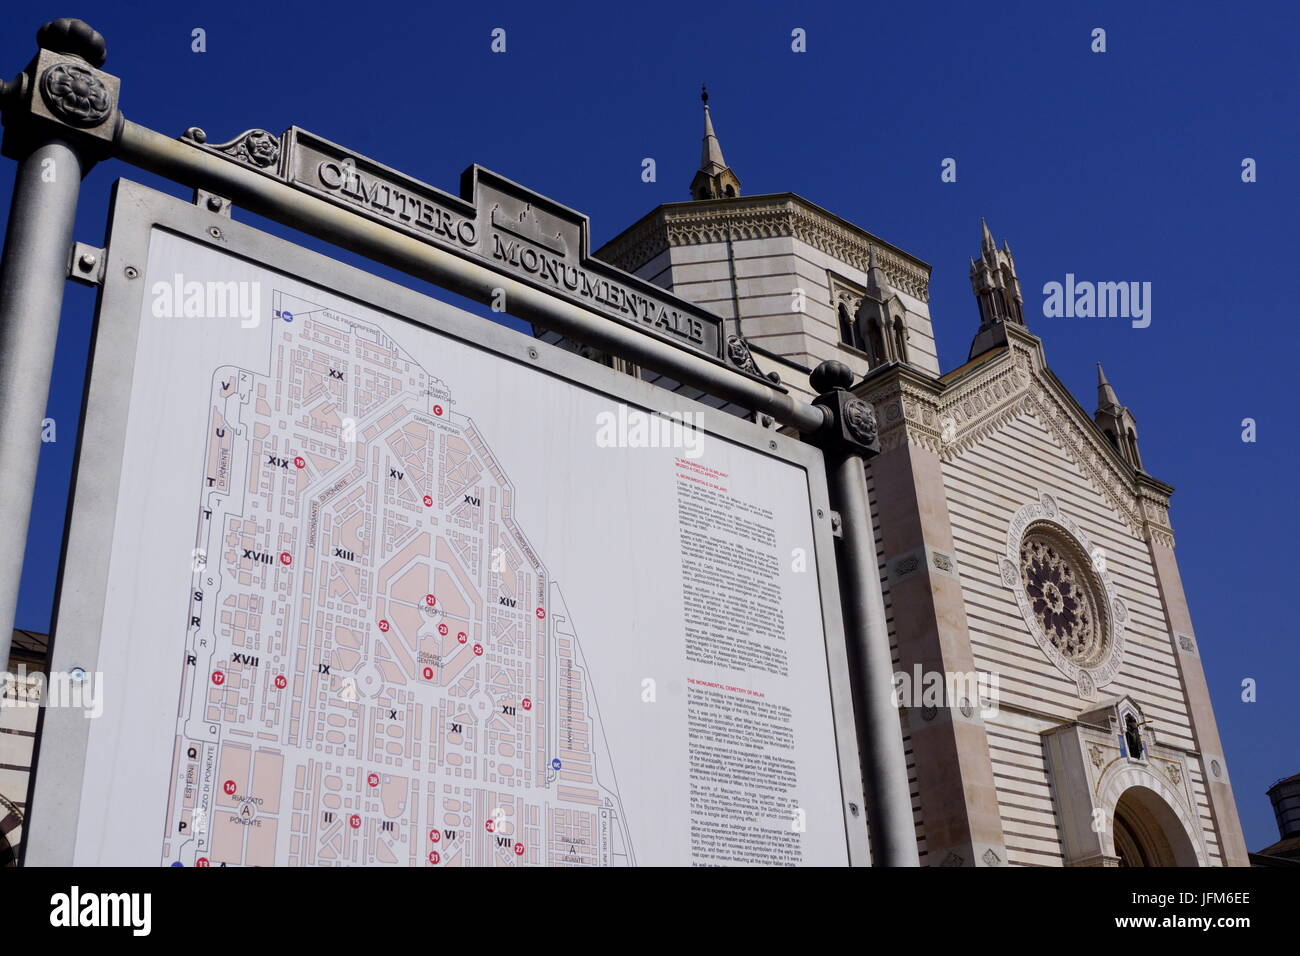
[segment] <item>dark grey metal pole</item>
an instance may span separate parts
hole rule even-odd
[[[866,490],[863,457],[849,454],[827,457],[828,489],[832,508],[841,514],[842,536],[837,542],[838,569],[850,664],[855,687],[857,732],[862,762],[873,865],[882,866],[919,866],[919,860],[899,714],[893,702],[892,662],[875,546]]]
[[[103,37],[80,20],[64,18],[45,23],[37,32],[37,55],[15,80],[0,84],[0,104],[4,112],[3,154],[19,162],[0,265],[0,526],[20,550],[25,545],[41,444],[41,426],[47,402],[81,180],[88,167],[111,148],[120,114],[116,109],[118,80],[98,70],[107,57]],[[7,670],[23,562],[16,560],[0,564],[0,671]]]
[[[19,164],[0,266],[0,476],[0,526],[20,550],[25,545],[41,444],[41,424],[45,414],[83,164],[76,150],[63,140],[51,140],[35,147]],[[0,563],[0,671],[7,670],[22,570],[21,559]]]
[[[916,867],[919,861],[899,712],[893,701],[893,667],[864,468],[866,459],[879,452],[876,421],[870,405],[846,391],[854,378],[850,368],[838,362],[823,362],[809,380],[820,394],[815,403],[833,412],[833,425],[812,439],[824,450],[830,503],[840,518],[840,534],[836,543],[837,565],[854,702],[857,737],[861,761],[873,866]]]

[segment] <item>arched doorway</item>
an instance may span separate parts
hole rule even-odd
[[[1181,821],[1167,803],[1154,791],[1142,786],[1133,786],[1123,792],[1116,804],[1113,821],[1114,851],[1120,866],[1200,866],[1197,853]]]

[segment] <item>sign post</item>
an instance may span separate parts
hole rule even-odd
[[[0,523],[25,530],[35,472],[38,428],[49,380],[59,303],[71,245],[72,220],[83,163],[108,155],[208,194],[209,208],[227,209],[233,203],[504,311],[775,419],[823,450],[830,465],[828,510],[840,515],[840,578],[873,863],[889,867],[918,864],[897,709],[893,708],[889,650],[862,462],[878,450],[871,407],[845,392],[847,369],[825,362],[813,379],[822,396],[809,405],[761,375],[742,337],[726,334],[720,318],[635,276],[588,257],[587,218],[477,166],[466,172],[459,197],[442,192],[296,128],[280,136],[253,129],[225,144],[213,145],[195,128],[177,141],[125,119],[117,109],[117,80],[96,68],[103,63],[103,38],[78,20],[48,23],[37,36],[42,49],[24,75],[0,89],[6,127],[5,153],[22,160],[0,278],[0,389],[0,467],[4,476]],[[0,650],[6,650],[20,570],[6,567],[0,580]],[[53,185],[40,178],[52,160],[59,178]],[[23,151],[33,135],[40,145]]]
[[[26,70],[15,79],[0,86],[5,119],[3,154],[19,161],[0,269],[0,525],[21,545],[26,540],[39,456],[41,427],[47,401],[81,179],[102,140],[86,130],[106,122],[115,110],[116,80],[106,83],[97,68],[105,59],[104,38],[80,21],[57,20],[43,26],[37,37],[41,50]],[[13,561],[0,565],[0,671],[7,671],[23,562]],[[92,93],[80,98],[81,88]]]

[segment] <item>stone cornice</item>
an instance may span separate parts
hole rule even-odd
[[[944,383],[903,366],[884,367],[863,380],[853,391],[876,407],[882,451],[906,444],[923,446],[945,461],[953,461],[1024,412],[1031,412],[1051,432],[1089,480],[1141,540],[1151,539],[1173,548],[1173,536],[1168,517],[1170,486],[1130,468],[1117,454],[1092,421],[1046,365],[1040,340],[1031,334],[1015,328],[1008,337],[1010,344],[955,381]]]
[[[785,193],[742,198],[662,205],[596,251],[595,256],[632,273],[670,247],[717,243],[726,241],[788,237],[798,239],[838,261],[866,273],[872,248],[891,285],[923,302],[927,302],[930,266],[793,193]]]

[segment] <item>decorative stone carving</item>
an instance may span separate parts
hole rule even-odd
[[[112,112],[112,96],[102,79],[91,69],[71,63],[61,63],[47,69],[41,77],[40,86],[42,97],[53,114],[71,125],[82,128],[93,127],[103,122]]]
[[[862,272],[868,272],[871,249],[875,247],[877,263],[893,286],[923,302],[928,301],[929,271],[924,265],[884,246],[868,234],[794,196],[785,194],[767,197],[751,197],[722,206],[701,208],[692,203],[662,208],[602,247],[597,253],[600,258],[632,273],[671,246],[687,246],[738,240],[793,237]]]
[[[1101,655],[1103,635],[1100,618],[1096,606],[1097,595],[1085,572],[1077,567],[1069,552],[1058,543],[1050,533],[1036,530],[1026,535],[1021,544],[1021,577],[1034,615],[1042,631],[1064,656],[1085,665]]]
[[[1095,551],[1081,528],[1063,512],[1054,497],[1042,492],[1039,499],[1020,508],[1009,523],[1005,553],[999,561],[1003,583],[1011,589],[1032,637],[1052,663],[1076,684],[1080,698],[1094,700],[1098,688],[1112,681],[1122,661],[1128,611],[1117,595],[1109,575],[1095,566],[1090,556]]]

